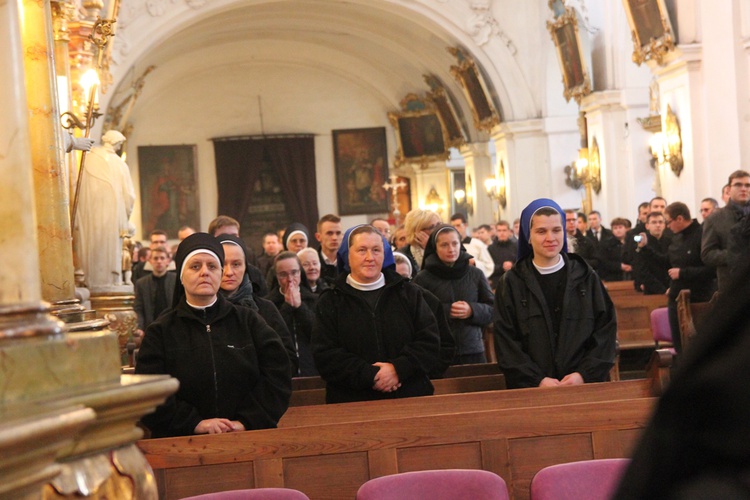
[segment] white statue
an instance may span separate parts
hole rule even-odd
[[[127,164],[118,156],[117,151],[126,139],[120,132],[111,129],[102,136],[102,145],[93,147],[87,157],[84,166],[76,221],[79,233],[79,257],[89,289],[93,292],[115,291],[114,287],[123,285],[122,262],[123,236],[129,233],[129,218],[134,206],[135,193]]]

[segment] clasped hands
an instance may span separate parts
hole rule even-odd
[[[402,386],[400,382],[394,366],[390,363],[377,362],[372,365],[380,368],[374,379],[374,383],[373,388],[374,390],[386,393],[395,391]]]
[[[573,385],[581,385],[585,382],[579,372],[574,372],[567,375],[560,380],[555,379],[550,377],[543,378],[538,387],[551,387]]]
[[[210,419],[205,419],[200,421],[194,430],[194,434],[218,434],[246,430],[243,424],[237,420],[233,421],[223,418],[212,418]]]
[[[284,293],[285,302],[289,304],[293,308],[299,308],[302,303],[299,285],[292,284],[290,283]]]

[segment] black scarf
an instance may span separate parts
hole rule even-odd
[[[462,240],[457,230],[451,226],[446,224],[441,224],[431,234],[425,249],[424,254],[423,268],[431,272],[441,279],[452,280],[456,280],[462,278],[466,273],[470,264],[471,255],[467,253],[462,245],[457,261],[451,265],[446,264],[440,260],[437,254],[437,238],[440,233],[444,231],[454,231],[458,236],[459,242]]]

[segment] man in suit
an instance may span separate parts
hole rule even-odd
[[[613,237],[612,231],[602,226],[601,221],[601,214],[597,211],[591,211],[588,215],[589,228],[586,236],[594,241],[597,246],[604,241]]]
[[[157,318],[163,312],[171,308],[176,279],[176,273],[167,272],[171,261],[170,254],[165,246],[155,246],[151,251],[149,262],[153,270],[150,274],[139,279],[135,285],[135,301],[134,308],[137,314],[138,326],[135,333],[136,343],[140,342],[147,326]]]

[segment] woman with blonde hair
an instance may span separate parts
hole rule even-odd
[[[404,228],[406,232],[406,237],[407,245],[397,250],[411,260],[412,266],[412,278],[416,276],[423,264],[424,255],[424,251],[431,233],[441,222],[438,214],[429,210],[414,209],[407,214],[404,221]]]

